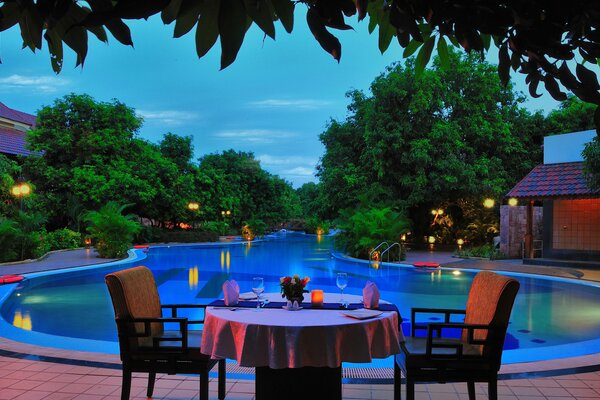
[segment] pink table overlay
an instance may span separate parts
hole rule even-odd
[[[253,367],[287,368],[314,367],[339,367],[342,362],[369,363],[374,358],[384,358],[399,352],[399,342],[404,338],[398,328],[398,313],[390,311],[373,318],[362,320],[354,319],[343,315],[341,310],[304,309],[297,311],[287,311],[283,309],[263,309],[259,313],[249,308],[233,310],[225,307],[207,307],[201,345],[202,352],[214,358],[227,358],[236,360],[240,366]],[[339,295],[326,293],[325,302],[339,301]],[[281,301],[281,296],[275,293],[264,295],[272,301]],[[345,299],[354,302],[360,301],[360,296],[345,295]]]

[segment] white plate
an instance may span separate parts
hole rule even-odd
[[[358,310],[346,311],[342,311],[341,314],[342,314],[349,317],[362,320],[363,319],[373,318],[378,316],[382,314],[382,311],[366,309],[356,309]]]
[[[303,307],[298,307],[296,308],[292,307],[282,306],[282,308],[288,311],[297,311],[303,309]]]
[[[245,292],[239,294],[239,300],[255,300],[257,295],[252,292]]]

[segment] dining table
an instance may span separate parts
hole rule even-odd
[[[255,395],[257,400],[275,399],[306,398],[316,395],[320,398],[342,399],[342,362],[368,363],[377,358],[386,358],[401,351],[399,344],[404,338],[398,323],[401,319],[397,307],[381,300],[378,309],[364,310],[361,296],[344,294],[347,307],[340,307],[340,293],[325,293],[322,305],[312,305],[310,301],[301,302],[301,309],[291,311],[284,308],[285,304],[279,293],[268,293],[261,296],[266,300],[265,305],[257,310],[257,300],[242,301],[234,306],[226,306],[222,300],[216,300],[206,308],[201,347],[202,352],[216,359],[234,359],[241,367],[255,367]]]

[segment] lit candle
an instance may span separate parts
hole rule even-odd
[[[312,290],[311,293],[311,302],[313,306],[321,307],[323,304],[324,294],[323,290]]]

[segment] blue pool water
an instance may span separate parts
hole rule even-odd
[[[250,291],[251,281],[254,276],[264,276],[266,292],[279,292],[279,276],[295,274],[312,277],[307,289],[317,288],[336,292],[335,277],[337,272],[346,271],[351,279],[346,292],[360,295],[367,279],[377,282],[382,298],[397,304],[404,318],[410,317],[410,307],[464,308],[467,294],[475,272],[444,270],[418,270],[410,266],[384,265],[374,268],[367,263],[333,256],[333,238],[308,235],[288,234],[268,238],[260,242],[152,247],[147,254],[138,252],[142,258],[131,262],[112,263],[107,266],[30,275],[27,280],[0,293],[3,298],[0,308],[0,335],[24,342],[66,348],[118,353],[118,347],[113,310],[103,278],[107,273],[137,265],[145,265],[153,271],[163,303],[205,303],[222,296],[222,283],[228,279],[237,279],[242,291]],[[594,353],[600,346],[600,286],[558,279],[520,275],[521,288],[514,306],[505,347],[503,362],[532,361]],[[408,332],[406,322],[403,327]]]

